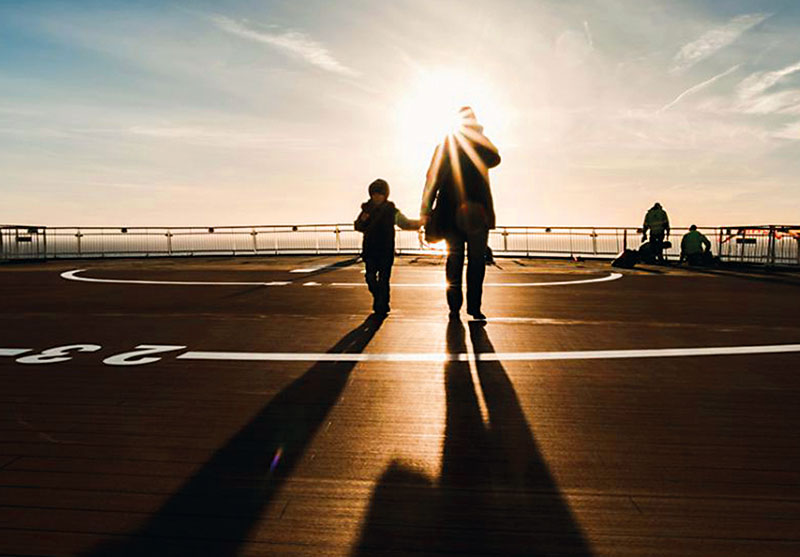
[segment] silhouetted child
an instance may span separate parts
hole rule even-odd
[[[402,229],[420,229],[420,221],[407,219],[388,198],[389,194],[389,185],[384,179],[376,179],[369,186],[370,199],[361,205],[361,212],[354,223],[355,229],[363,233],[362,255],[366,268],[366,280],[369,290],[373,297],[373,311],[378,314],[389,314],[390,280],[395,248],[395,224]]]

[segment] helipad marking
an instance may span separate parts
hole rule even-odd
[[[505,361],[583,360],[709,356],[767,354],[793,353],[800,352],[800,344],[775,345],[642,349],[534,352],[477,353],[457,353],[453,354],[440,352],[424,353],[298,353],[190,351],[176,357],[176,359],[230,361],[288,361],[311,362],[386,362]]]
[[[144,280],[120,279],[103,279],[77,276],[77,274],[86,271],[86,269],[75,269],[77,270],[67,271],[60,275],[63,279],[78,281],[96,283],[135,284],[160,285],[207,286],[225,285],[230,286],[284,286],[291,283],[287,281],[257,282],[222,282],[200,281],[166,281]]]
[[[0,356],[15,356],[23,354],[32,350],[33,349],[18,349],[0,348]]]
[[[86,271],[86,269],[77,269],[61,273],[61,277],[67,280],[95,283],[124,284],[200,286],[286,286],[293,283],[289,281],[254,282],[226,281],[169,281],[126,279],[106,279],[78,276],[78,274]],[[508,283],[485,283],[484,287],[524,287],[547,286],[562,286],[604,282],[616,280],[624,276],[619,273],[611,273],[607,276],[597,278],[566,281]],[[393,283],[391,287],[447,288],[447,282],[432,282],[430,283]],[[326,285],[337,287],[364,287],[364,282],[334,282]],[[309,282],[303,286],[321,286],[325,284]]]
[[[604,277],[566,281],[533,282],[511,283],[484,283],[483,287],[528,287],[551,286],[559,286],[583,284],[596,283],[612,281],[622,278],[622,273],[611,273]],[[392,283],[391,287],[421,287],[430,288],[432,287],[447,288],[447,282],[433,282],[431,283]],[[333,282],[330,286],[342,287],[363,286],[363,283],[355,282]]]

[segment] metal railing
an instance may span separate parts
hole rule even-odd
[[[351,224],[236,226],[208,227],[50,227],[23,225],[0,225],[0,257],[1,261],[71,258],[231,255],[328,254],[355,254],[360,251],[361,235]],[[502,226],[490,232],[489,244],[497,255],[601,258],[612,258],[626,248],[637,249],[641,243],[641,230],[634,227],[538,227]],[[712,241],[712,251],[724,261],[777,266],[800,266],[800,226],[774,225],[704,227],[699,229]],[[422,235],[415,231],[397,231],[396,246],[398,254],[443,253],[443,245],[425,245]],[[680,239],[687,229],[674,227],[671,234],[672,246],[664,252],[670,259],[678,259],[680,252]]]

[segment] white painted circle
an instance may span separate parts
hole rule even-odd
[[[87,270],[85,269],[76,269],[62,273],[61,278],[74,281],[96,283],[128,284],[151,285],[168,285],[191,286],[215,286],[219,285],[238,286],[284,286],[291,283],[287,281],[259,282],[224,282],[202,281],[158,281],[146,280],[124,279],[102,279],[78,276],[78,274]]]
[[[153,285],[195,286],[284,286],[292,284],[288,281],[254,282],[200,281],[171,281],[124,279],[104,279],[78,276],[78,274],[86,271],[86,269],[77,269],[61,273],[61,278],[74,281],[94,283]],[[531,287],[554,286],[565,286],[613,281],[622,278],[622,273],[611,273],[603,277],[565,281],[509,283],[484,283],[483,287]],[[440,282],[432,283],[392,283],[391,287],[432,288],[446,288],[447,284]],[[328,286],[341,287],[362,287],[365,283],[357,282],[333,282]],[[320,283],[308,282],[303,286],[326,286]]]

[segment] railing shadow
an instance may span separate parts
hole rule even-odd
[[[374,491],[361,534],[353,553],[359,556],[421,554],[486,555],[592,555],[590,550],[538,447],[508,375],[500,362],[480,359],[480,355],[495,352],[482,323],[470,322],[470,337],[477,360],[477,375],[489,415],[489,425],[484,424],[469,362],[456,355],[466,353],[465,329],[460,321],[451,321],[447,329],[447,350],[450,357],[443,367],[447,404],[441,475],[437,482],[399,462],[392,462],[382,475]]]
[[[356,362],[318,362],[278,394],[246,425],[242,428],[137,531],[121,541],[104,544],[85,554],[91,556],[236,555],[241,545],[245,543],[270,502],[303,456],[310,442],[339,398]],[[333,346],[328,353],[361,353],[382,325],[382,318],[372,315]]]
[[[318,270],[307,273],[303,273],[302,277],[292,279],[287,282],[293,284],[301,284],[319,276],[344,268],[354,265],[361,260],[361,256],[360,255],[322,267]],[[234,298],[248,295],[258,291],[262,291],[263,286],[250,287],[225,296],[225,298]],[[335,253],[332,255],[338,255]]]
[[[789,275],[784,274],[766,269],[760,269],[749,267],[726,264],[722,267],[717,269],[713,268],[696,266],[690,266],[682,267],[683,270],[695,273],[716,276],[731,278],[754,282],[759,282],[769,284],[777,284],[793,286],[800,286],[800,276],[794,271],[789,271]]]

